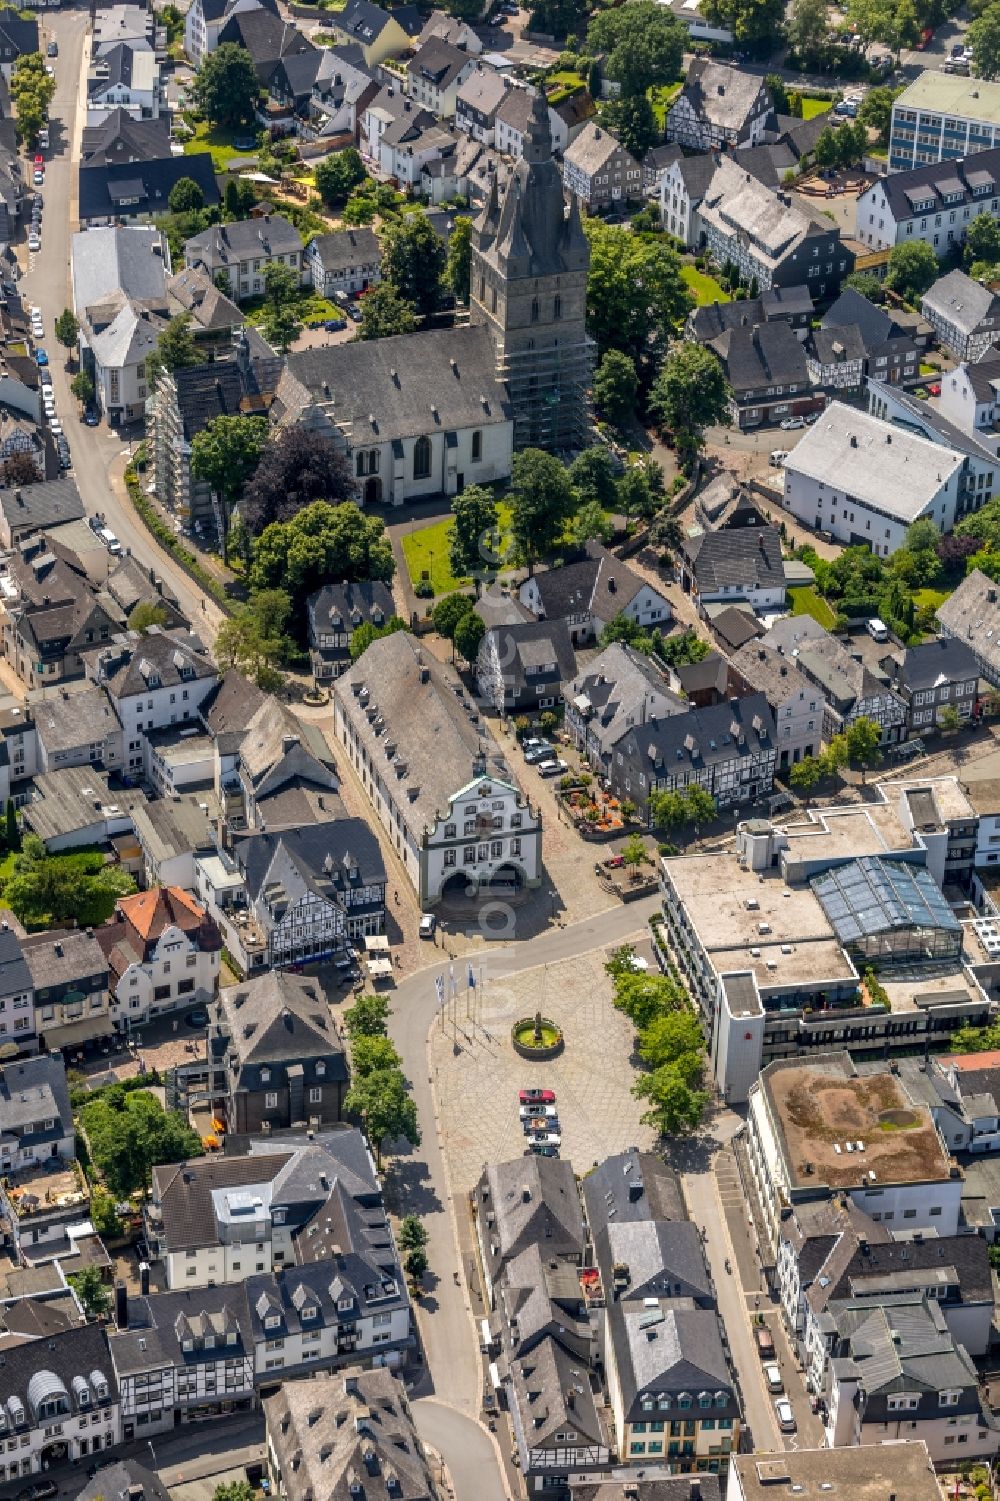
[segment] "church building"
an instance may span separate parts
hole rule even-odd
[[[547,108],[540,93],[534,100],[523,151],[501,200],[495,188],[473,227],[470,312],[468,325],[311,349],[289,355],[278,385],[271,418],[279,426],[304,424],[345,443],[362,503],[399,505],[431,495],[460,493],[468,484],[491,484],[509,478],[514,448],[536,446],[556,451],[581,449],[587,442],[587,398],[594,348],[585,331],[585,303],[589,250],[574,199],[567,211],[559,171],[553,160]]]

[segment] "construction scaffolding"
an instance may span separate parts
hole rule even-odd
[[[585,335],[571,342],[564,342],[547,349],[498,350],[497,377],[507,384],[513,415],[515,448],[537,447],[552,451],[577,451],[589,445],[589,393],[595,357],[595,344]]]

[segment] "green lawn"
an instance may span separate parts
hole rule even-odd
[[[665,129],[667,111],[672,104],[683,87],[683,80],[670,85],[655,86],[649,90],[649,97],[659,126],[661,130]]]
[[[546,96],[550,105],[556,105],[580,90],[586,87],[586,79],[576,71],[564,69],[555,71],[546,76],[545,83]]]
[[[228,162],[242,155],[233,146],[233,138],[246,139],[256,136],[257,132],[253,126],[244,126],[235,128],[218,126],[213,127],[206,121],[198,121],[193,126],[194,134],[184,145],[184,154],[202,153],[208,150],[212,155],[214,170],[218,173],[224,171]]]
[[[835,623],[835,614],[826,601],[812,585],[789,588],[788,595],[792,604],[792,615],[810,615],[826,629],[831,629]]]
[[[914,604],[919,609],[931,607],[936,610],[950,595],[952,591],[947,589],[922,588],[913,592]]]
[[[832,100],[803,95],[802,104],[802,116],[803,120],[809,120],[820,114],[829,111],[832,105]]]
[[[297,298],[295,311],[297,318],[305,324],[313,320],[340,318],[344,317],[343,311],[338,305],[306,288],[302,288]],[[253,297],[243,301],[241,306],[248,323],[259,325],[264,319],[265,302],[263,297]]]
[[[692,265],[684,265],[681,270],[682,278],[694,296],[698,306],[703,306],[716,302],[727,303],[732,299],[716,279]]]
[[[402,542],[403,550],[412,585],[417,586],[426,571],[436,595],[443,595],[466,586],[472,581],[467,578],[455,578],[450,570],[448,532],[452,524],[451,516],[404,536]],[[509,505],[502,502],[498,506],[502,548],[505,544],[511,514]]]

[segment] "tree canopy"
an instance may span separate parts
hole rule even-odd
[[[165,1112],[155,1095],[146,1090],[125,1091],[113,1085],[83,1106],[80,1113],[92,1160],[110,1189],[120,1197],[148,1188],[152,1167],[201,1155],[203,1150],[200,1138],[179,1111]]]
[[[449,563],[453,574],[458,580],[470,575],[473,579],[478,593],[484,578],[488,581],[495,577],[501,561],[497,503],[491,491],[480,485],[470,485],[452,501],[452,524],[449,530]]]
[[[355,1076],[344,1098],[344,1112],[361,1120],[376,1155],[377,1163],[381,1166],[382,1147],[387,1140],[403,1139],[418,1147],[421,1139],[415,1103],[408,1091],[404,1076],[398,1068],[376,1070],[360,1078]]]
[[[14,862],[14,870],[5,887],[4,900],[22,922],[32,928],[56,925],[72,921],[80,926],[99,926],[111,916],[118,898],[136,891],[135,881],[122,866],[106,863],[98,851],[79,851],[50,855],[40,839],[29,834]]]
[[[592,391],[594,402],[599,412],[611,423],[619,425],[631,415],[635,407],[638,384],[634,360],[628,355],[616,349],[607,349],[600,361],[594,375]]]
[[[675,447],[682,461],[689,462],[703,446],[705,427],[728,422],[731,392],[720,362],[708,347],[685,341],[670,352],[654,382],[649,403],[651,412],[672,434]]]
[[[361,304],[361,320],[356,337],[360,340],[378,339],[412,332],[416,326],[416,318],[413,305],[402,298],[395,288],[387,282],[383,281],[372,288],[365,296]]]
[[[671,83],[681,75],[684,50],[688,41],[688,30],[670,11],[651,0],[634,0],[629,5],[596,12],[586,35],[590,54],[605,53],[607,57],[605,68],[608,77],[620,83],[623,95],[644,95],[652,87]]]
[[[562,536],[576,509],[577,499],[566,468],[556,457],[539,449],[528,448],[515,455],[512,468],[510,503],[512,512],[511,523],[512,539],[518,554],[531,572],[537,562],[550,554]]]
[[[602,358],[612,348],[630,357],[638,374],[640,385],[649,386],[669,340],[686,315],[692,298],[681,276],[680,260],[674,251],[660,238],[638,236],[624,229],[607,225],[598,219],[587,219],[584,226],[591,246],[591,261],[587,286],[587,325]],[[604,15],[623,16],[634,8],[630,5]]]
[[[784,0],[705,0],[703,12],[706,20],[711,24],[731,29],[736,43],[757,49],[765,45],[769,54],[774,49],[776,41],[781,35],[785,16]]]
[[[191,177],[180,177],[175,184],[168,195],[168,203],[171,213],[194,212],[205,207],[204,191]]]
[[[360,154],[355,147],[350,147],[324,158],[315,168],[315,182],[317,191],[327,207],[338,207],[345,204],[353,189],[365,181],[366,173]]]
[[[650,100],[646,94],[625,94],[619,98],[610,100],[602,104],[599,113],[600,124],[617,138],[622,146],[640,162],[648,151],[662,140],[662,131]]]
[[[261,534],[254,547],[249,581],[253,590],[283,588],[292,600],[292,620],[302,622],[306,598],[331,578],[344,581],[371,580],[391,581],[394,570],[393,551],[382,520],[363,513],[352,501],[334,505],[317,500],[301,509],[287,521],[270,523]]]
[[[281,430],[269,440],[245,489],[240,504],[240,514],[243,525],[250,537],[259,536],[270,523],[289,520],[306,506],[321,500],[334,504],[353,498],[356,486],[346,458],[327,435],[299,426],[292,426]]]
[[[237,127],[251,120],[261,88],[250,52],[237,43],[223,43],[204,57],[191,87],[191,94],[197,106],[210,122]]]
[[[193,439],[191,446],[191,472],[197,478],[206,482],[228,508],[240,497],[247,482],[254,473],[267,444],[269,429],[268,419],[261,416],[221,415],[211,420]]]
[[[912,241],[894,245],[889,254],[885,283],[886,287],[907,299],[912,300],[922,295],[936,280],[940,269],[936,255],[932,247],[924,241]]]
[[[405,621],[397,615],[393,615],[380,626],[365,621],[353,631],[350,638],[349,651],[352,662],[357,660],[373,642],[407,628]]]
[[[289,644],[286,629],[291,612],[291,599],[283,589],[262,589],[252,594],[249,601],[228,618],[219,629],[215,645],[216,656],[220,662],[236,668],[242,675],[253,678],[260,687],[273,690],[277,685],[277,668],[286,656]]]
[[[992,3],[987,6],[969,26],[966,41],[973,50],[975,72],[978,77],[988,80],[995,80],[1000,74],[1000,3]]]
[[[422,210],[404,216],[399,223],[387,228],[383,236],[381,271],[382,280],[392,286],[404,301],[410,303],[418,315],[425,317],[435,313],[440,302],[442,277],[445,269],[447,253],[443,242]]]
[[[168,372],[198,364],[199,358],[192,332],[190,315],[185,312],[173,317],[159,336],[156,347],[147,358],[147,370],[151,379],[151,383],[155,383],[155,374],[161,369]]]

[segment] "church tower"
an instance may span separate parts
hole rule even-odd
[[[470,323],[488,327],[496,349],[498,377],[507,384],[513,410],[515,448],[533,446],[553,450],[580,449],[587,443],[587,392],[592,375],[593,346],[585,331],[586,286],[590,255],[574,196],[566,210],[561,176],[552,156],[547,104],[542,93],[535,93],[522,159],[516,164],[501,204],[494,179],[489,199],[473,228],[470,291]]]

